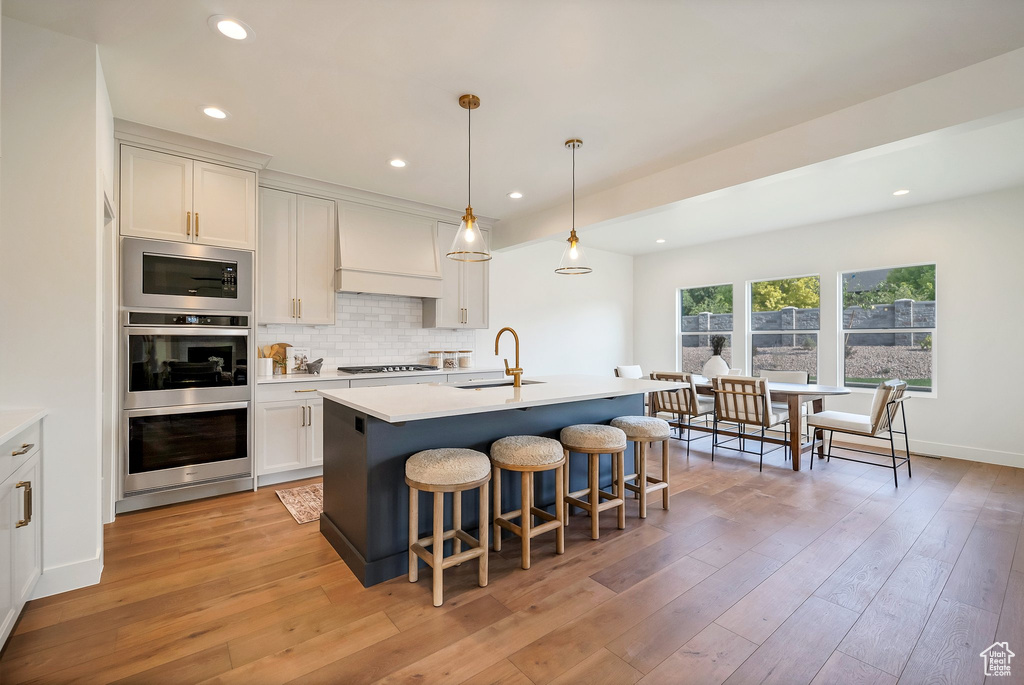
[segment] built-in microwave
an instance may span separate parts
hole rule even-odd
[[[127,309],[140,308],[170,310],[188,310],[210,312],[240,312],[251,313],[253,309],[253,253],[246,251],[191,244],[133,238],[124,238],[121,245],[122,306]]]

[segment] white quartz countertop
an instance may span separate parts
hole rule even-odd
[[[639,394],[681,388],[683,384],[674,382],[619,378],[611,376],[563,375],[524,378],[522,388],[511,387],[511,378],[506,379],[508,386],[486,387],[497,381],[478,381],[472,389],[460,388],[451,383],[439,383],[326,390],[318,393],[326,399],[342,404],[358,411],[391,423],[532,407]]]
[[[23,430],[46,416],[48,410],[40,408],[0,408],[0,443],[5,442]]]
[[[380,379],[415,376],[422,376],[427,377],[453,375],[458,374],[489,373],[504,370],[497,368],[461,368],[439,369],[431,371],[410,371],[375,373],[356,374],[341,372],[335,369],[325,370],[320,374],[293,373],[270,376],[257,376],[257,384],[297,382],[328,381],[363,379]]]

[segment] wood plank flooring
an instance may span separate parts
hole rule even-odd
[[[849,462],[816,460],[814,470],[794,473],[776,452],[758,473],[756,460],[724,449],[712,464],[706,440],[694,443],[688,459],[679,444],[672,444],[671,511],[652,505],[645,521],[637,519],[637,500],[629,500],[626,530],[616,530],[613,513],[602,515],[600,542],[590,541],[588,521],[573,516],[562,557],[554,555],[553,534],[535,539],[532,569],[519,569],[519,545],[511,540],[491,558],[489,587],[477,587],[475,561],[446,571],[444,607],[432,608],[429,568],[414,585],[401,578],[364,590],[312,524],[296,525],[270,488],[120,516],[105,532],[105,570],[101,584],[30,603],[0,659],[1,683],[458,683],[486,684],[634,683],[984,683],[980,651],[997,639],[1024,650],[1024,470],[946,459],[915,458],[913,477],[894,489],[890,471]],[[1001,682],[1024,682],[1024,656],[1014,677]]]

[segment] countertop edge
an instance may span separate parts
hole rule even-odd
[[[0,407],[0,443],[5,442],[49,414],[49,409],[35,407],[29,408]],[[9,419],[13,419],[15,423],[11,425],[6,424]]]
[[[326,382],[349,381],[359,379],[386,379],[424,376],[428,377],[463,374],[504,372],[502,368],[495,367],[493,368],[470,368],[440,369],[433,371],[405,372],[390,372],[370,374],[351,374],[341,375],[336,373],[329,373],[325,375],[309,374],[292,374],[269,376],[256,376],[256,385],[272,385],[293,382]]]

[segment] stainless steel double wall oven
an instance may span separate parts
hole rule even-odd
[[[254,373],[248,362],[253,352],[253,254],[247,251],[125,237],[121,242],[122,342],[121,346],[123,495],[127,497],[199,484],[252,477],[252,410]]]

